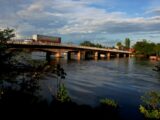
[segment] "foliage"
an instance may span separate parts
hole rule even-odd
[[[14,35],[13,31],[14,33],[14,29],[12,29],[6,28],[8,29],[0,30],[0,44],[6,44],[8,40],[9,40],[14,37],[15,37],[15,33]]]
[[[143,113],[146,118],[155,119],[160,119],[160,109],[153,109],[149,110],[144,107],[145,106],[140,105],[139,109],[141,113]]]
[[[121,42],[117,42],[117,44],[116,45],[120,47],[121,45],[122,47],[122,43]]]
[[[145,95],[141,97],[142,100],[144,104],[146,104],[149,109],[156,109],[160,107],[160,93],[153,91],[149,91],[151,92],[145,93]]]
[[[130,48],[130,39],[129,38],[125,38],[125,48],[128,49]]]
[[[116,45],[120,51],[121,50],[125,48],[124,47],[121,42],[117,42]]]
[[[105,46],[101,46],[103,45],[96,43],[98,44],[95,44],[89,41],[85,41],[79,44],[82,46],[86,46],[93,47],[101,48],[105,48]]]
[[[10,59],[12,55],[12,53],[8,52],[7,51],[7,46],[6,45],[7,41],[14,37],[15,35],[13,32],[15,31],[12,29],[6,28],[8,29],[0,30],[0,64],[2,65],[4,63],[9,62]]]
[[[159,44],[156,44],[152,42],[151,43],[144,39],[144,40],[137,42],[136,43],[133,47],[136,51],[136,54],[139,55],[143,55],[147,57],[148,56],[152,55],[156,55],[157,53],[157,56],[160,51]]]
[[[160,93],[154,91],[150,91],[152,92],[145,93],[145,95],[141,97],[142,101],[143,101],[143,105],[140,105],[139,109],[142,114],[144,114],[144,116],[148,118],[152,118],[159,119],[160,117]]]
[[[62,85],[61,83],[57,93],[57,100],[63,103],[65,102],[69,102],[71,100],[69,96],[66,88],[64,84],[64,82]]]
[[[160,43],[158,43],[155,47],[154,49],[157,55],[160,56]]]
[[[57,100],[63,103],[65,102],[69,102],[71,100],[69,96],[66,88],[62,80],[65,79],[66,73],[65,74],[64,69],[59,65],[61,64],[57,64],[57,65],[53,71],[53,73],[55,73],[57,80],[57,94],[56,92],[57,95],[56,96]]]
[[[105,98],[106,99],[101,99],[100,102],[103,106],[104,105],[110,106],[115,108],[119,107],[118,106],[117,102],[111,99]]]

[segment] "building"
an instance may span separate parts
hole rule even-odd
[[[34,42],[48,43],[61,43],[61,37],[49,36],[42,35],[36,34],[37,35],[33,35],[32,38]]]

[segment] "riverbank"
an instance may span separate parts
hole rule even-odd
[[[160,57],[158,56],[150,56],[149,59],[152,60],[160,61]]]
[[[25,118],[29,119],[33,118],[40,119],[44,118],[47,119],[97,119],[104,120],[108,119],[121,120],[121,119],[118,113],[118,109],[116,109],[112,107],[100,105],[96,107],[92,107],[88,105],[82,104],[84,105],[79,105],[74,102],[70,101],[71,102],[60,102],[53,98],[53,100],[49,105],[47,101],[43,100],[40,101],[36,96],[26,93],[20,92],[22,91],[16,91],[12,90],[7,92],[9,93],[1,96],[3,99],[0,100],[0,105],[1,109],[0,110],[1,114],[1,118],[2,118],[6,119],[11,117],[11,115],[13,120],[13,118],[20,119]]]

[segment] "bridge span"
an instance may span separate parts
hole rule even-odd
[[[7,45],[10,48],[17,48],[15,49],[22,48],[27,48],[36,49],[42,51],[46,51],[46,58],[49,59],[51,54],[55,53],[56,58],[57,57],[61,57],[62,55],[62,53],[67,53],[67,57],[68,59],[72,59],[73,54],[77,54],[77,60],[86,59],[92,56],[93,58],[93,56],[98,59],[99,59],[102,54],[106,57],[108,58],[113,57],[127,57],[132,53],[128,51],[114,49],[100,48],[84,46],[73,45],[58,43],[48,43],[32,42],[26,43],[22,41],[23,42],[17,41],[19,42],[13,41],[15,42],[8,42]]]

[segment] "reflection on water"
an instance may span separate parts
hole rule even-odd
[[[140,97],[142,95],[146,92],[152,90],[160,90],[160,74],[152,70],[155,66],[156,62],[144,60],[137,60],[133,58],[121,58],[119,59],[102,60],[94,61],[96,60],[82,61],[69,61],[61,59],[54,60],[53,59],[52,64],[58,63],[56,62],[61,63],[62,68],[63,67],[67,74],[65,81],[66,86],[68,89],[69,94],[71,97],[73,101],[75,101],[80,104],[88,104],[94,106],[98,105],[101,98],[105,98],[106,97],[114,99],[119,103],[121,111],[120,111],[122,116],[127,117],[123,119],[143,119],[140,117],[142,117],[138,110],[140,102],[141,102]],[[43,81],[43,85],[49,86],[53,88],[54,90],[54,85],[55,85],[53,80],[52,75],[47,75],[45,79],[48,81]],[[46,97],[47,96],[47,92],[45,92]]]
[[[66,78],[65,78],[64,82],[68,90],[71,99],[79,104],[88,104],[92,106],[96,106],[99,104],[99,100],[106,97],[116,100],[120,106],[120,115],[122,115],[124,119],[129,120],[134,119],[138,120],[138,119],[142,120],[142,117],[138,110],[140,102],[141,102],[140,97],[145,92],[152,90],[160,90],[160,74],[152,70],[157,63],[155,61],[151,61],[132,58],[117,58],[108,60],[102,59],[104,60],[87,60],[83,61],[71,60],[67,61],[67,60],[62,58],[54,59],[53,55],[53,60],[49,63],[54,66],[58,63],[60,64],[67,74]],[[51,72],[47,72],[41,79],[39,84],[41,88],[41,92],[39,93],[44,99],[47,98],[49,103],[52,99],[52,95],[56,93],[57,83],[55,75]],[[32,53],[32,60],[33,58],[37,64],[37,59],[40,63],[45,61],[45,53],[36,53]],[[12,77],[13,80],[13,74]]]

